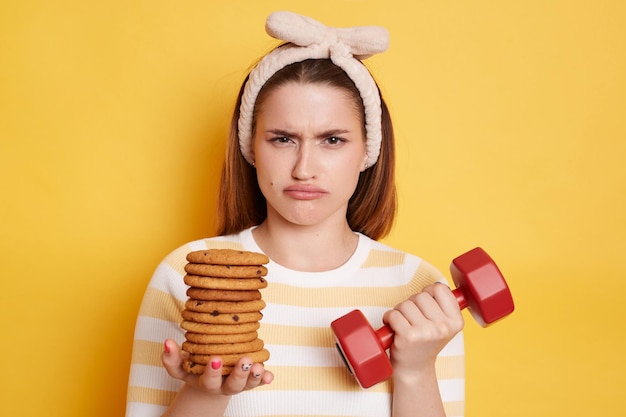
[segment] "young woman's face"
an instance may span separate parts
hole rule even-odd
[[[345,222],[348,202],[356,187],[360,172],[365,169],[366,154],[362,120],[353,101],[344,90],[324,85],[288,83],[269,93],[257,115],[254,143],[254,155],[258,181],[261,190],[266,198],[268,206],[268,221],[274,218],[294,224],[311,226],[329,221]]]

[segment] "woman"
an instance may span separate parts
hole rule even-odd
[[[434,285],[445,281],[441,274],[421,259],[376,242],[390,231],[395,214],[394,141],[390,117],[377,85],[359,59],[387,49],[387,32],[379,28],[330,29],[306,17],[283,12],[270,15],[266,27],[271,35],[288,42],[262,59],[243,84],[234,116],[220,191],[219,237],[189,243],[170,254],[157,269],[144,298],[137,324],[129,389],[127,416],[261,416],[330,415],[353,416],[438,416],[463,414],[463,321],[457,301],[446,285]],[[235,248],[264,253],[270,258],[267,288],[262,292],[266,306],[259,334],[272,356],[264,365],[243,356],[226,379],[221,377],[221,357],[214,356],[202,375],[192,375],[183,370],[184,353],[179,349],[185,335],[178,325],[186,290],[182,277],[187,252],[209,248]],[[332,320],[359,307],[374,326],[387,323],[396,334],[389,353],[394,371],[392,379],[365,391],[352,378],[338,355],[329,325]]]

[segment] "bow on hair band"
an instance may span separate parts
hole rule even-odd
[[[382,137],[381,122],[381,101],[376,83],[367,69],[360,60],[385,51],[389,44],[389,34],[385,28],[373,26],[363,26],[348,28],[336,28],[328,27],[311,18],[289,12],[276,12],[267,17],[265,30],[271,37],[291,43],[283,47],[277,48],[265,56],[251,72],[243,92],[238,124],[240,148],[244,157],[249,163],[253,164],[252,141],[251,136],[255,101],[263,85],[278,71],[288,65],[310,59],[330,59],[334,64],[343,69],[352,80],[359,91],[365,111],[367,167],[371,167],[378,159]]]

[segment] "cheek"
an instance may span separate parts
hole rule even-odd
[[[268,165],[263,163],[262,159],[257,161],[256,165],[257,179],[259,186],[264,193],[271,190],[275,188],[277,184],[277,180],[276,167],[272,166],[268,169]]]
[[[266,167],[271,167],[272,162],[275,157],[273,156],[271,146],[268,145],[263,139],[253,138],[252,148],[255,159],[255,165],[258,166],[268,168]]]
[[[350,166],[357,169],[361,173],[366,167],[367,158],[367,154],[365,150],[362,151],[357,154],[356,154],[350,162]]]

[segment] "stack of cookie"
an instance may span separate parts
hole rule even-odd
[[[186,332],[182,349],[190,354],[189,359],[184,362],[183,366],[187,372],[198,374],[202,373],[211,356],[218,355],[222,358],[222,375],[229,375],[240,356],[248,356],[255,362],[262,363],[269,358],[269,353],[264,347],[264,342],[257,337],[262,315],[261,311],[265,306],[259,290],[267,286],[267,281],[263,278],[268,273],[265,265],[270,261],[264,254],[230,249],[210,249],[191,252],[187,256],[185,283],[190,287],[187,291],[188,298],[183,309],[181,326]]]

